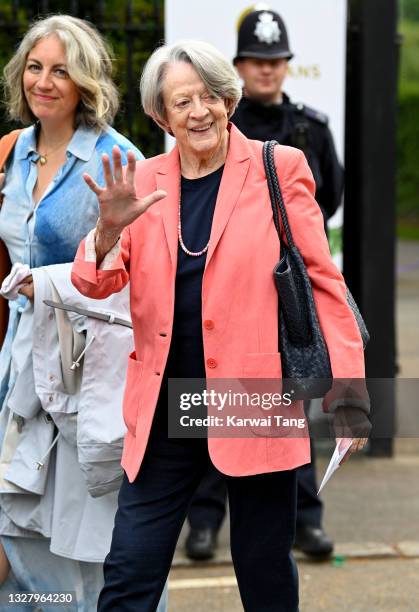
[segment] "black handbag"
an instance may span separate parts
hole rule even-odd
[[[280,259],[273,272],[275,284],[278,292],[279,340],[279,350],[281,355],[282,375],[284,383],[284,391],[292,392],[293,399],[310,399],[323,397],[332,386],[332,374],[328,350],[319,323],[310,279],[301,254],[294,242],[283,199],[275,166],[274,151],[277,141],[266,141],[263,146],[263,160],[271,202],[274,222],[281,244]],[[357,305],[347,287],[347,299],[357,321],[365,348],[370,337]],[[287,242],[281,238],[284,233]]]

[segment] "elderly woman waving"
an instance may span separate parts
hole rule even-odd
[[[105,562],[105,585],[99,600],[99,611],[154,611],[168,573],[175,547],[193,492],[211,462],[225,475],[230,501],[232,555],[244,609],[249,612],[297,611],[298,607],[298,576],[291,552],[295,528],[296,468],[310,461],[309,439],[276,437],[185,439],[168,437],[167,378],[281,378],[281,364],[278,349],[278,298],[272,277],[279,250],[262,159],[262,142],[247,140],[229,121],[242,93],[237,76],[227,60],[211,46],[201,42],[185,41],[157,49],[146,64],[141,83],[143,110],[177,140],[172,152],[139,162],[129,154],[126,176],[122,171],[118,148],[113,149],[113,172],[108,157],[103,158],[106,185],[102,188],[87,174],[85,180],[98,197],[100,209],[98,225],[80,245],[73,268],[72,281],[82,293],[99,299],[119,290],[130,280],[135,352],[130,356],[123,410],[127,428],[122,464],[126,474],[120,493],[111,550]],[[314,183],[302,152],[280,146],[278,172],[295,240],[307,261],[320,321],[329,350],[334,377],[363,377],[364,371],[362,342],[356,323],[346,303],[343,278],[331,260],[319,207],[314,200]],[[362,446],[362,442],[354,442],[352,451]]]

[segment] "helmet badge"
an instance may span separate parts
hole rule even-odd
[[[277,21],[274,21],[273,14],[266,12],[264,12],[259,15],[259,19],[256,25],[254,33],[255,35],[261,43],[266,43],[269,45],[275,42],[279,42],[281,34]]]

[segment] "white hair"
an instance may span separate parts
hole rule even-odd
[[[213,46],[205,42],[194,40],[182,40],[170,45],[163,45],[153,52],[145,66],[141,78],[140,89],[142,105],[145,113],[153,118],[158,123],[166,119],[166,115],[162,91],[164,79],[168,66],[180,62],[185,62],[191,64],[198,74],[207,88],[208,92],[224,100],[227,105],[229,118],[233,114],[242,94],[241,86],[237,73],[229,61]]]

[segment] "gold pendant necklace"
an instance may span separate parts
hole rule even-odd
[[[59,150],[64,144],[68,144],[69,140],[67,137],[64,141],[63,141],[56,147],[47,153],[42,154],[38,151],[39,157],[38,162],[39,160],[40,165],[44,166],[47,162],[48,160],[48,156],[49,156]]]

